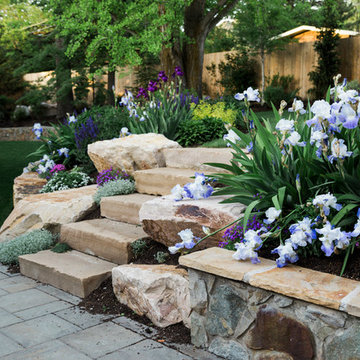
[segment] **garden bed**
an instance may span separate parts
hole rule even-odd
[[[212,248],[181,257],[180,263],[189,268],[190,290],[192,313],[192,327],[191,332],[193,344],[205,347],[215,354],[231,358],[247,359],[254,358],[269,358],[265,355],[272,351],[272,358],[286,358],[311,360],[316,359],[330,360],[360,358],[360,350],[358,346],[359,327],[360,323],[359,282],[294,266],[278,269],[273,261],[262,258],[260,264],[253,264],[249,261],[239,262],[231,258],[232,252],[224,249]]]

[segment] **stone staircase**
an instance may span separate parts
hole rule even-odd
[[[103,280],[110,276],[112,268],[129,262],[131,258],[131,243],[140,238],[148,237],[140,225],[139,212],[143,204],[156,198],[156,195],[168,195],[176,184],[184,185],[191,181],[196,171],[200,171],[209,174],[219,170],[202,164],[206,162],[230,162],[232,152],[228,149],[167,149],[162,151],[166,162],[166,167],[135,171],[134,176],[136,183],[137,193],[126,195],[103,198],[100,206],[101,218],[62,225],[60,233],[60,241],[68,244],[73,250],[60,254],[49,251],[43,251],[36,254],[21,256],[19,259],[21,274],[54,286],[78,296],[85,297],[100,285]]]

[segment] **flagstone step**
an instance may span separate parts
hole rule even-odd
[[[140,170],[135,172],[134,176],[136,184],[136,188],[138,193],[154,195],[168,195],[171,193],[171,189],[176,185],[179,184],[183,186],[187,183],[195,181],[190,177],[194,177],[196,170],[192,169],[163,167],[165,168],[156,168],[145,170]],[[205,175],[209,175],[214,172],[203,171]]]
[[[112,268],[117,265],[74,250],[63,253],[56,253],[49,250],[45,250],[34,254],[24,255],[19,257],[20,270],[21,274],[41,282],[48,284],[77,296],[83,298],[99,287],[102,282],[111,275]]]
[[[101,216],[113,220],[127,223],[137,225],[141,224],[139,217],[139,212],[142,205],[146,202],[154,199],[155,197],[151,195],[135,193],[134,194],[106,197],[102,198],[100,205],[101,212]]]
[[[60,241],[66,243],[73,249],[119,264],[127,264],[130,260],[132,256],[131,249],[131,243],[138,239],[143,238],[148,236],[140,226],[120,222],[107,219],[96,219],[67,224],[61,227],[60,236]]]
[[[172,149],[163,149],[162,152],[164,156],[167,167],[189,169],[189,168],[194,169],[198,171],[204,171],[204,170],[216,172],[224,172],[225,170],[207,165],[204,163],[221,163],[230,164],[230,161],[233,157],[233,149],[229,148],[188,148]]]

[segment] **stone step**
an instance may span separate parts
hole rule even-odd
[[[132,257],[130,244],[134,241],[141,238],[148,237],[140,226],[114,221],[107,219],[96,219],[67,224],[61,227],[60,236],[60,241],[66,243],[74,249],[90,255],[93,255],[118,264],[127,264]]]
[[[112,268],[118,265],[82,253],[77,251],[71,251],[63,253],[56,253],[49,250],[45,250],[34,254],[24,255],[19,257],[20,271],[23,275],[44,283],[49,284],[57,288],[61,289],[74,295],[83,298],[99,287],[102,282],[111,275]]]
[[[171,193],[171,189],[176,185],[179,184],[183,186],[187,183],[195,181],[190,177],[194,177],[196,170],[192,169],[173,168],[167,167],[162,168],[156,168],[145,170],[136,171],[134,174],[136,185],[137,192],[145,194],[158,195],[168,195]],[[212,172],[207,171],[203,172],[207,175],[211,174]]]
[[[166,167],[189,169],[189,168],[194,169],[198,171],[203,171],[224,172],[225,170],[207,165],[203,165],[206,163],[221,163],[230,164],[230,161],[233,157],[232,153],[234,149],[228,148],[190,148],[172,149],[163,149],[162,152],[165,159]]]
[[[101,216],[105,217],[112,220],[129,223],[130,224],[138,225],[141,224],[139,217],[139,212],[142,205],[146,202],[155,198],[154,196],[144,194],[134,193],[134,194],[105,197],[101,199],[100,207],[101,211]]]

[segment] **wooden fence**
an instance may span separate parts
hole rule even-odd
[[[314,42],[304,42],[302,43],[292,43],[285,45],[283,50],[275,52],[265,57],[265,75],[268,79],[277,74],[284,75],[293,75],[295,80],[295,86],[300,89],[299,96],[305,100],[308,96],[308,91],[312,86],[307,73],[313,70],[317,62],[317,55],[314,50]],[[360,35],[339,40],[339,53],[341,61],[340,73],[349,80],[360,79]],[[219,86],[206,68],[212,64],[218,64],[225,59],[226,52],[204,54],[203,82],[204,84],[204,93],[212,97],[222,93],[223,89]],[[125,89],[134,86],[135,76],[132,68],[126,68],[116,72],[115,90],[116,94],[123,93]],[[43,79],[48,77],[48,73],[37,73],[35,74],[26,74],[25,79],[31,82],[35,82],[39,78]],[[258,78],[258,85],[260,88],[260,66],[257,66]],[[217,71],[217,80],[221,77]],[[89,93],[89,101],[92,97],[92,93]],[[104,76],[103,81],[107,81]],[[239,89],[240,92],[245,89]]]
[[[308,90],[313,87],[308,77],[308,73],[313,70],[317,62],[317,55],[314,50],[314,42],[305,42],[301,43],[292,43],[285,45],[283,50],[275,52],[265,57],[265,76],[269,78],[277,74],[284,75],[294,75],[296,88],[300,88],[299,96],[305,99],[308,97]],[[341,61],[340,73],[349,80],[360,80],[360,35],[339,40],[339,53]],[[214,96],[222,91],[221,87],[217,84],[205,67],[213,63],[217,64],[224,60],[226,52],[221,53],[213,53],[204,55],[204,68],[203,81],[210,96]],[[258,85],[260,88],[260,73],[258,79]],[[256,70],[260,71],[259,65]],[[219,73],[217,75],[219,80]]]

